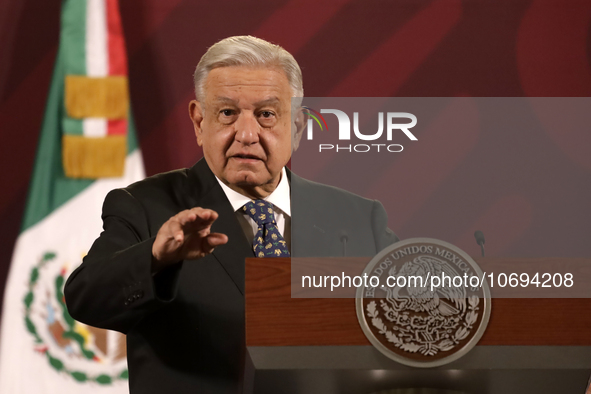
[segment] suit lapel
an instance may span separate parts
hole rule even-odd
[[[223,267],[243,295],[244,293],[245,267],[244,260],[249,257],[255,257],[251,247],[244,233],[226,196],[214,175],[209,168],[205,160],[203,158],[189,170],[189,189],[187,193],[189,197],[189,208],[198,206],[215,210],[220,215],[212,227],[212,231],[226,234],[229,239],[227,244],[216,248],[212,254]],[[323,212],[317,209],[316,205],[311,199],[310,186],[308,182],[294,174],[288,168],[287,173],[290,186],[292,212],[292,254],[297,257],[302,257],[308,255],[324,255],[329,235],[322,223]]]
[[[328,232],[324,218],[324,213],[318,207],[318,203],[314,201],[315,195],[309,182],[287,170],[289,181],[290,179],[291,206],[292,214],[291,218],[292,256],[295,257],[320,256],[325,254],[330,234]]]
[[[251,248],[230,204],[225,194],[203,158],[197,164],[190,169],[191,193],[195,198],[193,205],[214,210],[220,215],[212,226],[212,232],[219,232],[227,235],[229,240],[227,244],[217,247],[212,254],[223,267],[243,295],[244,293],[245,267],[245,258],[254,257],[254,253]]]

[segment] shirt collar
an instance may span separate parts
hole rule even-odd
[[[285,168],[282,168],[281,179],[276,189],[268,196],[264,199],[272,204],[286,215],[291,216],[290,188]],[[223,190],[233,208],[234,212],[241,208],[245,204],[252,199],[233,190],[226,185],[216,176],[216,178]]]

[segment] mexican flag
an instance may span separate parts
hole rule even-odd
[[[117,0],[64,0],[62,8],[60,44],[44,118],[21,232],[16,244],[5,291],[0,336],[0,393],[12,394],[77,393],[128,393],[125,336],[119,333],[94,328],[74,321],[68,313],[64,302],[63,289],[66,278],[79,264],[102,229],[101,210],[104,198],[110,190],[125,186],[144,177],[143,165],[130,115],[126,57]]]

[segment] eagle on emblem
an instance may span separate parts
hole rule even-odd
[[[453,278],[459,275],[448,263],[432,256],[421,255],[405,263],[397,274],[395,265],[389,271],[389,276],[406,276],[406,287],[386,287],[386,299],[397,316],[398,312],[409,310],[416,312],[425,312],[434,317],[447,317],[462,314],[466,311],[466,289],[462,286],[458,287],[452,286],[443,286],[449,282],[441,280],[438,286],[431,287],[431,277],[436,276],[440,278],[443,276]]]

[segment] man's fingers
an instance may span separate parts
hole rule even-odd
[[[179,231],[174,234],[174,240],[178,243],[182,243],[184,240],[184,233],[183,231]]]
[[[169,223],[169,236],[175,240],[177,242],[183,242],[184,238],[184,232],[182,226],[180,222],[176,220],[171,220]]]
[[[176,215],[173,219],[179,222],[183,228],[188,228],[200,230],[204,229],[208,227],[216,220],[218,216],[217,212],[210,209],[206,209],[198,207],[183,211]]]
[[[213,248],[214,247],[228,243],[228,239],[227,235],[220,233],[209,233],[205,238],[205,240],[209,246]]]
[[[206,209],[197,207],[199,208],[194,208],[189,211],[193,213],[194,213],[196,217],[195,221],[210,225],[212,223],[218,218],[218,213],[210,209]]]
[[[197,221],[202,221],[206,218],[209,218],[209,216],[213,211],[208,209],[198,208],[194,208],[192,209],[188,209],[180,212],[172,218],[177,221],[184,226]]]
[[[218,217],[218,213],[210,209],[198,208],[183,211],[172,217],[162,226],[158,233],[152,249],[152,254],[158,261],[173,262],[182,260],[188,257],[193,258],[198,258],[212,252],[215,247],[227,243],[229,238],[226,235],[218,233],[210,233],[210,228],[212,224]]]
[[[204,237],[204,245],[209,245],[212,247],[227,243],[227,236],[221,234],[209,235],[209,228],[214,221],[218,218],[218,213],[212,210],[198,207],[188,210],[182,211],[174,217],[170,224],[171,237],[178,243],[183,243],[185,240],[188,234],[200,233],[199,237]]]
[[[189,233],[199,233],[201,237],[208,235],[213,222],[217,219],[218,215],[215,211],[207,210],[202,210],[195,213],[195,219],[182,226],[186,236]]]
[[[228,238],[225,234],[217,233],[211,233],[203,238],[201,245],[201,250],[203,254],[207,254],[212,253],[215,248],[220,245],[226,244],[228,242]]]
[[[169,237],[173,238],[178,243],[183,243],[187,233],[192,233],[202,231],[208,229],[218,216],[217,212],[210,209],[206,209],[198,207],[192,209],[183,211],[174,216],[168,223]]]
[[[194,213],[189,210],[185,210],[176,215],[174,218],[180,225],[184,226],[192,222],[196,219],[196,217],[195,213]]]

